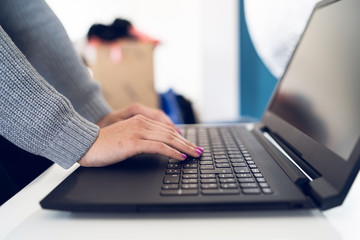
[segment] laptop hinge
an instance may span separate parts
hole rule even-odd
[[[255,135],[263,144],[263,145],[269,153],[284,171],[295,184],[304,190],[305,190],[306,186],[304,184],[312,181],[320,175],[315,171],[306,166],[305,160],[300,157],[297,152],[290,147],[286,146],[284,142],[280,140],[280,138],[267,129],[262,129],[256,128],[252,131],[254,131]]]

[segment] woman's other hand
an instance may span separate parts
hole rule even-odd
[[[147,107],[141,104],[137,103],[133,104],[128,107],[121,110],[116,110],[110,113],[103,118],[98,122],[98,126],[103,127],[107,126],[116,122],[125,120],[137,115],[142,115],[148,118],[165,124],[175,129],[179,132],[179,130],[174,124],[168,116],[162,111],[158,109]]]

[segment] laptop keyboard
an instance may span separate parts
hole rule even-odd
[[[195,195],[228,195],[251,194],[272,194],[272,190],[241,140],[237,128],[225,127],[220,128],[190,128],[182,129],[185,137],[190,141],[205,149],[200,158],[189,158],[184,161],[180,161],[173,159],[169,159],[168,165],[164,175],[163,184],[160,193],[162,196]]]

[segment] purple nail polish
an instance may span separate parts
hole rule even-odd
[[[199,156],[202,155],[203,152],[198,149],[195,149],[197,153]]]
[[[188,158],[187,157],[185,154],[181,153],[181,155],[184,160]]]
[[[200,150],[203,154],[204,150],[203,148],[198,146],[196,149]]]
[[[176,128],[177,132],[182,135],[183,134],[181,130],[178,128]]]

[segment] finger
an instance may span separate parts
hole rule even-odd
[[[194,149],[199,149],[197,150],[203,151],[203,149],[202,148],[197,146],[186,139],[181,135],[176,132],[170,127],[169,126],[155,121],[151,119],[146,118],[142,118],[143,121],[147,124],[145,128],[149,130],[160,131],[164,132],[168,134],[173,134],[175,133],[178,138],[183,142],[190,147]],[[140,118],[142,117],[140,116],[139,116]]]
[[[170,157],[171,158],[182,161],[186,159],[187,158],[186,154],[182,153],[176,149],[175,149],[164,143],[148,140],[142,140],[141,143],[136,146],[137,155],[138,154],[146,153],[155,154],[159,154]]]
[[[159,110],[160,111],[152,113],[154,117],[153,116],[154,120],[157,120],[178,130],[178,128],[176,126],[168,116],[163,112]]]
[[[184,153],[193,157],[200,157],[202,154],[202,152],[198,147],[191,145],[188,144],[181,139],[178,134],[169,133],[158,131],[145,130],[143,133],[142,139],[155,141],[167,144],[169,146],[176,149],[180,152]]]
[[[149,108],[144,106],[143,106],[141,110],[142,110],[142,114],[143,114],[148,117],[154,120],[160,121],[161,122],[165,124],[170,126],[175,127],[175,125],[167,115],[162,111],[158,109]]]
[[[139,114],[143,115],[149,118],[163,123],[170,126],[178,131],[178,129],[176,126],[166,114],[162,111],[161,110],[148,107],[145,106],[140,104],[132,104],[128,109],[128,114],[130,114],[132,116]]]

